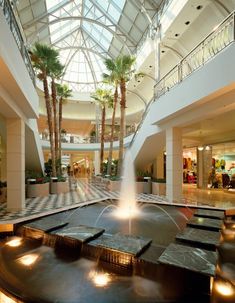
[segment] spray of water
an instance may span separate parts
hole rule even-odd
[[[136,203],[136,188],[135,175],[133,161],[132,156],[129,150],[127,150],[125,154],[125,156],[123,166],[123,173],[121,187],[119,204],[116,213],[117,216],[122,219],[130,219],[130,218],[135,216],[138,212],[137,206]]]

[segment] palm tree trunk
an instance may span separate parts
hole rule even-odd
[[[59,138],[58,153],[60,161],[60,174],[62,173],[61,170],[61,159],[62,155],[61,144],[61,137],[62,121],[62,111],[63,101],[62,96],[59,101],[59,119],[58,134]]]
[[[126,85],[125,80],[121,80],[120,84],[121,96],[120,108],[121,110],[120,124],[120,128],[119,147],[119,153],[118,172],[118,176],[121,176],[122,171],[122,167],[124,151],[124,135],[125,129],[124,131],[125,123],[125,117],[126,99]]]
[[[114,133],[115,121],[116,108],[118,96],[118,90],[117,86],[115,87],[114,98],[113,108],[112,119],[111,132],[110,145],[109,152],[108,163],[107,174],[110,175],[111,175],[112,160],[113,146]]]
[[[45,74],[43,80],[44,95],[45,99],[47,114],[47,120],[49,132],[50,146],[51,155],[52,163],[52,176],[54,177],[56,176],[56,172],[55,153],[54,142],[53,133],[53,129],[52,116],[52,112],[49,92],[47,79]]]
[[[58,153],[58,133],[57,116],[57,110],[56,89],[54,78],[52,78],[51,89],[52,100],[53,106],[54,129],[55,151],[55,155],[56,169],[58,174],[59,172],[59,167],[57,167],[58,163],[59,156]]]
[[[104,150],[104,141],[105,125],[105,120],[106,110],[105,106],[103,106],[102,111],[102,119],[101,136],[101,143],[100,160],[100,172],[102,173],[103,166]]]

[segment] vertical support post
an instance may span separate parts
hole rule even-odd
[[[170,128],[166,130],[166,154],[167,152],[166,159],[166,194],[169,202],[181,202],[182,196],[183,171],[182,148],[182,132],[180,128]]]
[[[25,125],[23,120],[19,118],[15,118],[11,119],[7,119],[7,209],[10,211],[14,211],[21,210],[25,208]]]

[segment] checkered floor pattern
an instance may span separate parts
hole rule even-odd
[[[79,205],[80,203],[85,202],[96,200],[111,199],[119,199],[119,192],[110,192],[106,189],[104,184],[93,183],[87,180],[83,179],[77,180],[71,184],[71,191],[67,193],[63,194],[55,195],[50,195],[45,197],[41,197],[26,199],[26,207],[24,210],[15,212],[8,212],[6,208],[6,203],[0,203],[0,221],[6,221],[13,220],[30,216],[40,214],[53,210],[57,210],[61,208]],[[137,201],[156,202],[166,202],[166,198],[154,195],[142,194],[137,195]]]

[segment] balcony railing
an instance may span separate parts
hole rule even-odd
[[[86,137],[82,137],[77,135],[71,134],[65,134],[67,135],[62,135],[61,140],[62,143],[79,144],[85,144],[96,143],[100,143],[100,139],[97,140],[95,136]],[[49,141],[49,133],[47,132],[42,132],[44,133],[40,133],[40,137],[42,140]],[[135,131],[133,130],[127,130],[126,133],[126,137],[131,135],[135,133]],[[104,142],[110,142],[110,136],[106,135],[104,139]],[[114,141],[118,141],[119,140],[119,136],[118,135],[114,135]]]
[[[0,8],[1,6],[6,20],[9,25],[11,31],[13,35],[17,45],[19,49],[25,64],[28,70],[30,77],[35,85],[35,75],[28,52],[25,46],[25,43],[23,38],[19,27],[13,11],[10,3],[9,0],[0,0]]]
[[[203,66],[211,59],[217,55],[221,51],[227,47],[233,42],[235,41],[235,10],[223,21],[208,35],[185,57],[171,70],[155,85],[155,95],[148,104],[142,116],[142,118],[132,139],[130,146],[132,145],[148,113],[153,102],[155,102],[159,97],[163,95],[167,92],[173,87],[181,82],[188,76],[194,72],[194,71]]]
[[[198,69],[203,66],[211,59],[233,42],[235,41],[235,25],[234,20],[235,16],[235,12],[233,12],[222,22],[205,38],[185,57],[171,70],[155,85],[155,99],[163,95],[173,87],[181,82],[188,76]]]

